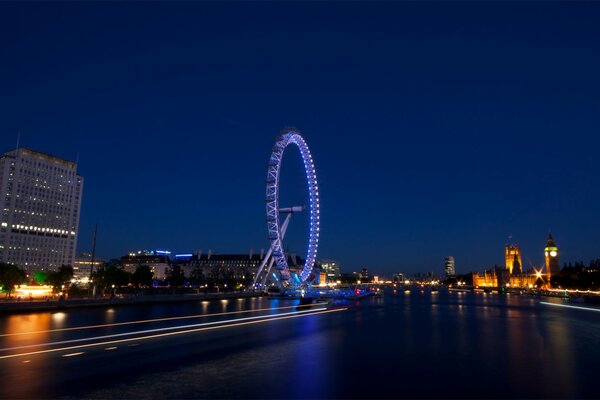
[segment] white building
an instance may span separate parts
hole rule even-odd
[[[452,256],[449,256],[445,257],[445,262],[444,267],[446,278],[453,277],[456,275],[455,262],[454,257]]]
[[[77,167],[76,163],[39,152],[19,147],[0,156],[0,201],[2,208],[0,219],[0,262],[16,264],[29,272],[41,269],[56,269],[62,265],[72,265],[75,257],[83,183],[83,178],[77,174]]]
[[[131,252],[127,255],[121,257],[119,263],[123,268],[126,271],[133,274],[139,266],[149,266],[153,274],[153,278],[157,280],[165,280],[171,270],[170,251],[158,250],[142,250],[137,252]]]

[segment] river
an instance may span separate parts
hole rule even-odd
[[[3,383],[0,392],[2,398],[360,398],[512,398],[599,397],[595,382],[598,369],[600,334],[600,313],[595,309],[568,308],[543,303],[564,304],[562,300],[496,294],[389,290],[381,297],[343,303],[299,308],[297,301],[257,298],[100,308],[0,316],[0,369]]]

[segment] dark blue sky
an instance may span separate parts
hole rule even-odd
[[[90,250],[93,225],[99,222],[98,253],[113,258],[133,249],[160,247],[180,251],[244,252],[268,247],[264,213],[264,183],[270,148],[280,128],[297,126],[306,137],[316,162],[322,200],[322,227],[319,257],[338,259],[346,272],[365,266],[377,272],[441,270],[444,256],[455,255],[459,273],[503,262],[503,247],[510,233],[522,247],[525,259],[540,265],[547,232],[551,228],[566,262],[600,257],[600,3],[365,3],[182,3],[0,3],[0,127],[2,152],[14,147],[18,130],[22,145],[72,159],[80,153],[79,171],[85,178],[79,250]],[[288,154],[284,171],[284,198],[292,203],[303,196],[298,156]],[[302,253],[302,219],[296,220],[287,247]]]

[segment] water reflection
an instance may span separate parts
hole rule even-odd
[[[48,332],[40,333],[31,333],[33,332],[44,331],[62,326],[62,322],[65,318],[65,313],[38,313],[40,314],[14,315],[5,317],[3,325],[5,328],[2,334],[11,336],[3,336],[3,347],[12,347],[21,345],[25,342],[29,342],[33,340],[39,340],[48,337]]]
[[[351,303],[351,310],[325,315],[297,318],[195,334],[154,343],[143,342],[137,348],[119,347],[118,351],[96,352],[93,357],[76,357],[60,362],[72,366],[68,373],[52,367],[57,359],[40,357],[17,361],[19,369],[7,369],[16,382],[31,392],[28,397],[40,397],[39,389],[27,386],[24,382],[41,382],[39,388],[52,384],[65,390],[61,382],[81,382],[79,395],[88,395],[85,379],[79,379],[78,370],[92,370],[106,364],[115,370],[107,373],[111,382],[98,398],[123,397],[119,390],[110,391],[113,381],[132,388],[129,393],[179,393],[182,384],[196,397],[247,397],[249,392],[266,397],[515,397],[584,397],[593,395],[591,384],[596,369],[597,339],[600,335],[600,318],[580,311],[540,308],[534,298],[456,292],[422,293],[416,290],[408,294],[402,292]],[[37,340],[46,341],[64,338],[64,333],[31,334],[31,332],[79,325],[148,318],[149,316],[168,317],[298,305],[298,301],[254,298],[223,301],[211,301],[106,309],[69,310],[64,312],[8,316],[0,318],[3,331],[26,334],[0,337],[4,347],[11,347]],[[186,365],[201,371],[209,370],[220,358],[245,362],[221,362],[215,374],[224,387],[216,387],[208,381],[189,379],[183,383],[177,378]],[[128,371],[138,371],[142,376],[138,382],[129,378]],[[52,380],[45,371],[53,371]]]

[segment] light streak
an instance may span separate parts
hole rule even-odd
[[[569,308],[582,310],[600,312],[600,309],[596,308],[588,307],[577,306],[560,304],[555,303],[541,302],[539,303],[542,304],[552,306]]]
[[[50,349],[0,356],[0,359],[5,359],[50,353],[71,350],[100,346],[137,341],[166,337],[191,333],[234,327],[256,324],[280,320],[305,317],[315,315],[339,312],[347,310],[347,308],[336,309],[313,312],[308,314],[297,315],[278,316],[274,318],[242,322],[223,325],[199,328],[181,331],[164,333],[132,338],[122,339],[111,341],[85,344],[61,348]]]
[[[182,325],[160,328],[150,329],[139,331],[128,332],[92,337],[78,339],[74,339],[44,343],[39,343],[8,348],[0,349],[0,351],[7,351],[24,349],[28,348],[45,346],[62,345],[72,343],[76,343],[94,340],[98,340],[112,338],[141,334],[168,331],[186,328],[193,328],[205,326],[210,326],[229,323],[229,322],[240,321],[254,320],[262,318],[272,318],[278,316],[309,313],[316,311],[326,310],[326,308],[318,308],[315,309],[285,313],[281,313],[269,316],[270,315],[264,315],[251,317],[239,318],[223,321],[217,321],[187,325]]]
[[[69,357],[78,356],[84,354],[84,352],[74,352],[76,353],[71,353],[62,355],[62,357]]]
[[[232,315],[268,311],[317,306],[327,304],[326,302],[317,303],[304,305],[298,305],[248,310],[226,312],[207,314],[197,314],[188,316],[172,317],[153,319],[132,321],[116,323],[92,325],[77,327],[55,329],[13,333],[4,334],[0,334],[0,337],[39,334],[44,333],[59,332],[79,330],[101,328],[139,324],[187,319],[203,318],[227,315]]]

